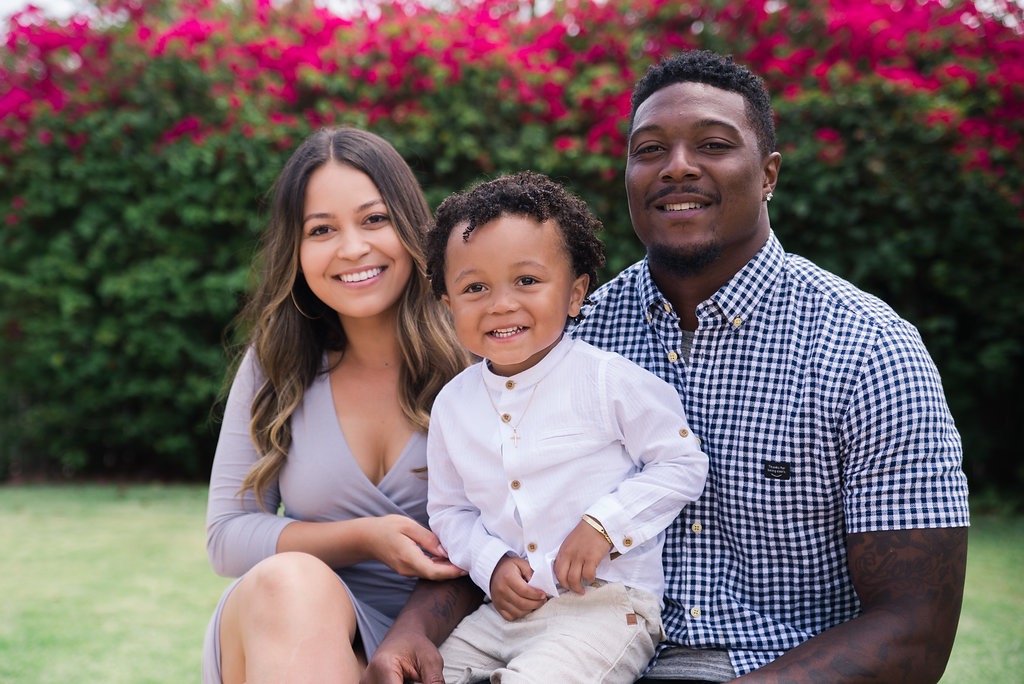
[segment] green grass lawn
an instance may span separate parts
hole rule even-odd
[[[214,575],[206,558],[204,524],[206,489],[198,486],[28,486],[0,488],[0,680],[4,684],[55,684],[61,682],[128,684],[199,682],[201,644],[207,620],[228,580]]]
[[[67,682],[129,684],[198,682],[201,642],[208,617],[228,580],[215,576],[207,563],[204,545],[205,487],[194,486],[0,486],[0,684],[63,684]],[[1017,578],[1024,561],[1024,518],[976,516],[971,533],[966,597],[957,640],[943,684],[1018,684],[1024,671],[1024,588]]]

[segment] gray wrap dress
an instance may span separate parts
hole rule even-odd
[[[426,526],[426,435],[415,432],[394,466],[376,487],[369,481],[354,460],[337,419],[327,372],[319,373],[291,418],[292,445],[277,482],[266,490],[265,510],[260,508],[250,490],[241,498],[237,493],[247,472],[258,458],[249,433],[250,406],[255,391],[264,379],[251,350],[241,362],[228,398],[212,470],[207,513],[207,551],[214,570],[224,577],[240,577],[260,561],[274,554],[280,532],[292,521],[334,521],[391,514],[407,515]],[[416,584],[416,580],[402,577],[379,561],[368,561],[335,570],[355,605],[359,633],[368,657],[372,655]],[[221,683],[219,625],[225,600],[239,580],[225,590],[210,621],[203,647],[202,680],[206,684]],[[283,502],[284,516],[273,514]]]

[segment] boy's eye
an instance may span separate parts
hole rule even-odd
[[[479,283],[473,283],[464,288],[464,292],[469,293],[477,293],[483,291],[483,285]]]
[[[532,285],[540,282],[535,278],[531,276],[524,276],[519,279],[519,283],[522,285]]]

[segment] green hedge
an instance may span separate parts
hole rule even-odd
[[[1024,84],[1024,16],[1015,4],[990,17],[969,2],[844,0],[772,2],[557,2],[552,12],[534,13],[526,2],[448,2],[443,11],[404,1],[344,19],[302,3],[108,0],[102,12],[59,24],[27,12],[11,21],[0,65],[0,351],[0,477],[47,471],[206,477],[218,426],[210,414],[223,380],[225,330],[249,287],[248,266],[263,219],[265,194],[289,152],[311,129],[339,123],[366,127],[389,138],[417,171],[432,205],[471,181],[529,167],[568,182],[605,221],[610,275],[642,254],[631,231],[621,182],[629,89],[650,63],[680,48],[705,47],[733,54],[765,76],[775,98],[783,163],[771,219],[784,244],[882,297],[919,327],[943,374],[950,402],[964,438],[968,473],[975,487],[1024,485],[1012,431],[1024,405],[1015,389],[1024,383]]]

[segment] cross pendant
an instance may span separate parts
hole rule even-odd
[[[515,448],[519,447],[518,446],[518,442],[520,438],[515,430],[513,430],[513,435],[511,439],[512,439]]]

